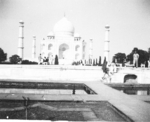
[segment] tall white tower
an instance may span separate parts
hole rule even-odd
[[[90,64],[92,64],[93,56],[93,41],[94,40],[90,39],[89,46],[89,56]]]
[[[33,36],[32,51],[32,59],[35,59],[36,57],[36,36]]]
[[[109,46],[109,41],[110,43],[109,37],[109,33],[110,29],[109,31],[110,26],[108,25],[105,26],[106,31],[105,29],[105,35],[104,48],[104,59],[106,56],[106,61],[109,62],[110,61],[109,58],[109,51],[110,53]]]
[[[23,56],[24,45],[23,41],[24,39],[24,31],[23,30],[24,26],[24,22],[21,20],[20,19],[19,26],[19,33],[18,46],[18,56],[19,54],[20,58],[24,59],[23,58],[24,54]]]

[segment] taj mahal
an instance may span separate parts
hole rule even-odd
[[[59,58],[59,63],[61,64],[65,62],[65,64],[71,64],[73,61],[82,60],[85,58],[85,48],[86,44],[81,38],[79,34],[75,33],[75,29],[72,23],[64,16],[61,20],[56,23],[53,30],[55,31],[53,32],[49,32],[47,39],[43,39],[41,42],[41,51],[42,57],[51,57],[53,58],[56,54]]]
[[[75,33],[75,28],[71,22],[67,19],[65,15],[64,16],[64,17],[57,22],[54,26],[53,31],[50,31],[47,36],[47,37],[42,39],[40,45],[40,53],[42,58],[47,58],[55,60],[54,59],[57,54],[59,60],[59,64],[71,64],[75,61],[84,61],[86,55],[91,61],[93,58],[93,39],[89,39],[89,45],[88,54],[86,51],[87,46],[87,42],[83,40],[79,33]],[[18,50],[18,54],[23,60],[24,58],[23,54],[24,52],[24,44],[23,46],[24,32],[23,28],[24,26],[24,22],[20,20],[19,31]],[[104,50],[104,57],[106,57],[106,59],[109,63],[109,27],[107,24],[105,27],[106,31],[105,31]],[[32,51],[32,59],[36,59],[36,36],[33,36]]]

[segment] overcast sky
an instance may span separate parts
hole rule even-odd
[[[19,31],[19,21],[22,20],[25,22],[24,26],[24,46],[25,50],[24,53],[24,57],[31,58],[32,45],[33,35],[37,36],[37,55],[39,54],[40,46],[40,41],[44,38],[46,38],[48,33],[53,30],[55,23],[59,21],[63,16],[65,11],[67,19],[72,22],[75,28],[75,32],[79,33],[81,35],[82,39],[86,41],[88,46],[89,39],[93,38],[93,48],[94,57],[103,56],[104,45],[105,35],[105,28],[104,28],[106,24],[110,25],[110,55],[112,56],[116,53],[120,52],[124,53],[129,54],[134,47],[136,47],[147,51],[150,46],[150,0],[0,0],[0,47],[7,53],[9,58],[12,54],[17,54],[18,39]]]

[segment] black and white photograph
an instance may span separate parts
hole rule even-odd
[[[124,122],[150,122],[150,0],[0,0],[0,122],[11,121],[25,121],[34,122],[38,121],[71,122],[75,121]]]

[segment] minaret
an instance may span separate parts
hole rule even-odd
[[[33,40],[32,49],[32,59],[35,59],[36,57],[36,36],[33,36]]]
[[[23,58],[24,54],[23,56],[24,52],[23,54],[24,46],[23,40],[24,38],[24,31],[23,30],[24,26],[24,22],[21,20],[20,19],[19,26],[19,33],[18,46],[18,57],[19,55],[21,59],[22,58],[23,61]]]
[[[90,64],[92,64],[93,56],[93,41],[94,40],[90,39],[89,48],[89,56]]]
[[[109,38],[109,33],[110,29],[109,31],[110,26],[108,25],[105,26],[106,32],[105,30],[105,35],[104,48],[104,59],[106,56],[106,61],[109,62],[109,51],[110,53],[109,46],[109,41],[110,43]]]

